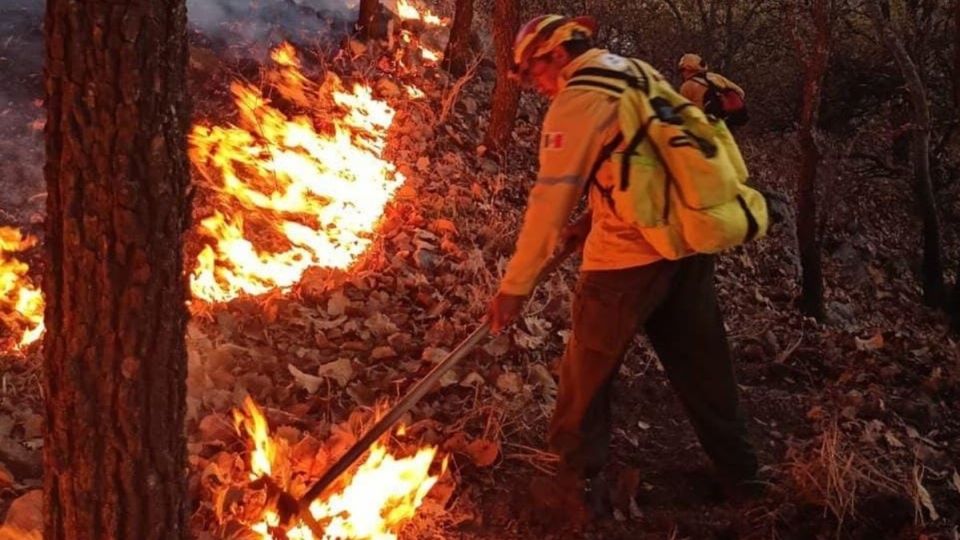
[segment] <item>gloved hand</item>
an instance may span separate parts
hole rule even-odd
[[[526,296],[511,295],[503,293],[498,293],[493,299],[489,305],[487,319],[490,324],[492,333],[497,334],[514,322],[521,314],[527,298]]]

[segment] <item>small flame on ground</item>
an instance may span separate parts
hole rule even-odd
[[[441,18],[435,15],[427,8],[418,8],[406,0],[397,0],[397,14],[401,19],[414,20],[420,20],[427,24],[438,26],[442,24]]]
[[[311,503],[310,510],[316,521],[327,524],[322,540],[349,539],[394,540],[399,526],[412,517],[428,493],[446,469],[446,459],[442,463],[440,475],[432,476],[429,472],[437,450],[432,447],[421,448],[412,457],[398,458],[390,454],[385,446],[377,442],[371,448],[368,457],[347,480],[343,489],[325,501],[316,500]],[[238,431],[242,429],[250,438],[252,445],[250,460],[250,480],[270,475],[277,462],[276,442],[270,438],[266,418],[248,395],[243,404],[243,409],[233,411]],[[260,521],[250,527],[265,540],[273,540],[271,529],[281,526],[276,511],[267,510]],[[311,530],[300,522],[285,532],[289,540],[316,540]]]
[[[432,50],[425,46],[421,46],[420,52],[423,59],[433,62],[437,62],[440,58],[440,54],[436,51]]]
[[[236,125],[195,125],[190,137],[190,158],[216,196],[211,214],[200,221],[200,230],[208,243],[198,255],[190,281],[193,297],[208,301],[227,301],[241,295],[255,295],[295,285],[310,266],[346,269],[368,248],[386,206],[405,179],[382,155],[395,111],[384,102],[374,99],[370,87],[358,84],[348,91],[332,73],[322,85],[309,80],[302,72],[295,48],[286,42],[271,53],[276,67],[266,74],[267,85],[304,114],[289,116],[275,107],[260,87],[238,81],[230,85],[240,117]]]
[[[425,97],[424,92],[418,88],[413,86],[405,86],[408,96],[412,99],[421,99]]]
[[[22,349],[40,338],[45,328],[43,320],[44,303],[40,288],[33,283],[28,276],[29,266],[12,255],[33,247],[37,242],[36,237],[24,236],[20,230],[12,227],[0,227],[0,320],[14,335],[17,340],[14,349]]]

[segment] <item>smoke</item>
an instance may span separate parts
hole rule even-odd
[[[282,40],[288,40],[297,43],[321,43],[337,39],[349,31],[358,14],[358,0],[187,0],[189,26],[211,43],[227,46],[232,53],[255,57],[260,56],[264,50]]]

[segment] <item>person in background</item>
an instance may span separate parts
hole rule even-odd
[[[722,119],[730,126],[737,126],[745,124],[748,119],[744,90],[739,86],[720,74],[709,71],[707,65],[700,55],[689,53],[682,55],[678,66],[683,79],[680,89],[680,94],[696,105],[709,115]]]

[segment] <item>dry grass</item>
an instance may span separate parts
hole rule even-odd
[[[904,483],[893,478],[879,469],[873,460],[863,454],[848,440],[835,419],[827,423],[818,439],[819,444],[803,449],[794,449],[788,452],[786,467],[790,482],[796,490],[797,494],[808,503],[823,507],[826,514],[832,515],[837,521],[837,537],[841,535],[846,522],[857,518],[857,508],[862,496],[880,493],[897,494],[906,492]]]

